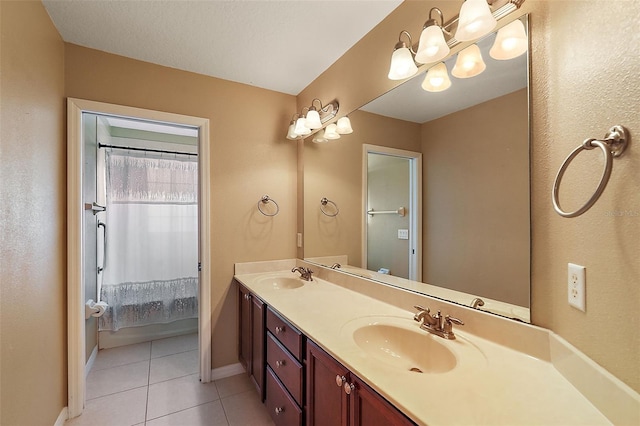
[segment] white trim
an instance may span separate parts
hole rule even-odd
[[[199,180],[201,191],[199,203],[200,229],[200,259],[202,271],[200,275],[199,327],[200,376],[203,383],[209,382],[211,378],[211,278],[210,264],[211,254],[210,248],[211,232],[210,213],[211,209],[210,184],[211,175],[210,162],[209,119],[72,98],[67,98],[68,147],[67,154],[67,267],[68,281],[67,285],[68,321],[68,417],[73,418],[82,414],[85,398],[85,336],[83,264],[83,211],[82,188],[83,164],[83,146],[81,125],[83,112],[141,118],[154,121],[174,123],[198,127],[199,141]]]
[[[68,409],[67,407],[63,407],[53,426],[64,426],[65,423],[68,418]]]
[[[410,251],[409,256],[409,279],[415,281],[421,282],[422,278],[422,168],[422,154],[417,152],[367,144],[363,144],[362,175],[362,210],[363,212],[361,225],[362,233],[362,239],[361,243],[362,251],[362,267],[367,269],[367,223],[368,217],[367,213],[368,205],[368,154],[373,153],[405,158],[410,159],[410,234],[409,247]]]
[[[233,376],[244,373],[246,373],[246,371],[239,362],[234,364],[232,364],[211,370],[211,380],[213,381]]]
[[[91,354],[85,366],[85,378],[87,377],[91,370],[96,359],[98,351],[98,345],[96,344],[93,349]]]

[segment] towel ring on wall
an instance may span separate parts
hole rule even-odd
[[[627,131],[622,125],[617,125],[610,128],[604,140],[591,139],[587,139],[579,146],[570,153],[563,163],[555,178],[552,193],[552,200],[555,211],[561,216],[569,218],[576,217],[582,214],[591,208],[601,195],[608,182],[612,171],[613,159],[618,157],[626,150],[629,140],[629,136]],[[580,208],[572,212],[566,212],[562,210],[560,206],[558,193],[561,180],[569,164],[578,154],[584,150],[591,150],[598,147],[603,153],[605,157],[605,164],[602,177],[594,193],[588,201]]]
[[[260,200],[257,205],[259,212],[264,215],[269,217],[276,216],[279,212],[279,207],[278,203],[267,195],[264,195]],[[276,211],[273,213],[268,213],[264,211],[263,210],[261,206],[261,205],[265,205],[269,203],[270,202],[272,202],[276,207]]]
[[[339,209],[335,202],[329,200],[325,197],[324,197],[320,200],[321,206],[320,204],[320,209],[323,214],[330,217],[334,217],[338,215],[339,211]],[[335,210],[335,213],[329,213],[323,208],[327,206],[327,204],[331,204]]]

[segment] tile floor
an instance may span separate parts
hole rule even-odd
[[[140,425],[153,426],[176,425],[184,426],[195,425],[221,426],[225,425],[252,426],[273,425],[265,406],[259,400],[258,394],[246,375],[242,374],[222,379],[206,384],[200,384],[198,376],[198,350],[197,334],[192,334],[100,351],[87,378],[87,400],[83,415],[65,422],[65,426],[127,426]]]

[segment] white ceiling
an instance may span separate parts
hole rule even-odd
[[[177,0],[137,0],[42,0],[64,41],[91,48],[166,66],[216,77],[294,95],[299,93],[400,4],[402,0],[333,0],[329,1],[307,0],[284,1],[264,0],[257,1]]]

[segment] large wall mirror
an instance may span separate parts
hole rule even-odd
[[[339,263],[342,271],[355,274],[523,321],[530,322],[530,180],[528,52],[510,60],[496,60],[488,53],[497,35],[491,34],[478,42],[487,69],[473,78],[454,78],[451,74],[457,55],[445,61],[452,85],[445,91],[429,92],[422,89],[424,72],[350,114],[354,133],[317,145],[309,137],[304,144],[304,258],[328,266]],[[421,157],[421,178],[407,186],[409,193],[400,197],[400,190],[388,188],[401,179],[394,175],[381,175],[381,169],[411,170],[411,166],[392,161],[383,167],[379,157],[369,157],[370,152],[388,154],[390,159]],[[387,239],[372,242],[373,225],[387,233]],[[399,260],[413,256],[415,265],[405,268],[398,265]],[[374,195],[373,181],[379,187],[386,187],[386,194]],[[383,214],[371,214],[371,210],[388,212]],[[527,15],[521,18],[527,29]]]

